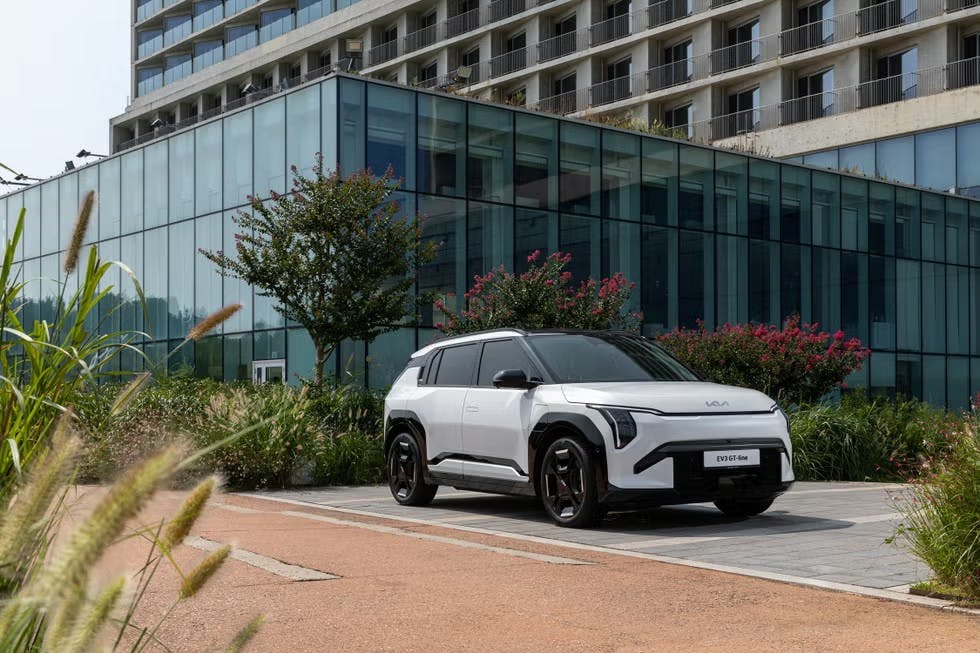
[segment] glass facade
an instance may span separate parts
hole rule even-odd
[[[980,198],[980,167],[975,154],[980,148],[980,121],[905,136],[806,154],[787,160],[824,168],[830,168],[939,191]]]
[[[641,311],[646,335],[705,320],[708,327],[747,320],[775,322],[794,312],[830,331],[840,328],[870,344],[875,353],[853,384],[881,394],[910,394],[962,408],[980,380],[980,201],[745,155],[353,77],[333,75],[0,199],[8,230],[23,205],[29,212],[21,258],[27,280],[54,275],[81,196],[94,187],[100,194],[98,219],[91,238],[132,267],[143,283],[150,309],[146,324],[127,279],[119,279],[120,323],[153,334],[144,346],[155,353],[173,349],[194,322],[221,305],[241,300],[246,307],[212,337],[191,347],[178,363],[217,378],[249,378],[252,360],[285,358],[289,375],[311,373],[311,343],[303,330],[285,324],[271,303],[235,279],[222,278],[198,250],[235,247],[234,213],[247,207],[246,195],[266,196],[289,188],[289,166],[308,170],[317,151],[345,173],[367,167],[378,173],[390,166],[404,182],[397,198],[406,214],[421,214],[424,237],[440,244],[436,258],[419,272],[418,290],[431,291],[458,310],[473,276],[500,265],[521,271],[533,250],[570,252],[575,278],[607,276],[620,271],[636,283],[632,309]],[[347,343],[328,364],[335,375],[350,370],[371,387],[385,387],[413,350],[433,339],[434,306],[422,306],[422,329],[401,328],[370,344]],[[52,284],[30,283],[28,315],[40,315]]]

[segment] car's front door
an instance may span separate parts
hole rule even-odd
[[[426,455],[430,472],[440,472],[459,475],[463,472],[459,456],[463,451],[460,427],[465,397],[474,380],[481,347],[479,343],[444,348],[433,360],[433,368],[427,378],[427,382],[416,404],[426,431]]]
[[[519,343],[511,339],[484,342],[476,383],[466,394],[462,420],[462,443],[466,456],[464,460],[464,477],[522,481],[528,476],[527,463],[528,451],[527,440],[534,403],[535,389],[496,388],[491,381],[497,372],[504,370],[522,369],[529,379],[538,375]]]

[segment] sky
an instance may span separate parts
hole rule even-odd
[[[31,177],[46,178],[64,171],[65,163],[83,148],[99,154],[109,154],[109,118],[124,112],[129,94],[130,24],[130,0],[0,0],[0,163]],[[0,168],[0,176],[11,180],[11,173]],[[0,186],[0,195],[14,189],[10,186]]]

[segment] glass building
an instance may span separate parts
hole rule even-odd
[[[286,191],[290,164],[308,172],[318,151],[346,173],[365,167],[380,171],[391,165],[404,182],[398,197],[406,214],[421,213],[425,237],[441,243],[436,259],[419,272],[418,290],[433,291],[457,309],[473,276],[501,264],[520,271],[533,250],[570,252],[575,277],[604,276],[620,271],[636,283],[632,308],[642,311],[645,334],[706,321],[707,326],[751,320],[774,323],[795,312],[831,331],[839,328],[869,344],[875,352],[853,384],[884,395],[897,392],[956,407],[964,406],[980,381],[980,202],[875,180],[751,156],[350,76],[333,74],[0,199],[9,232],[22,206],[28,210],[21,254],[29,298],[28,315],[43,317],[51,310],[61,259],[82,194],[93,188],[99,191],[98,213],[89,235],[107,259],[122,259],[142,281],[148,301],[148,321],[144,321],[130,284],[116,272],[114,297],[124,308],[110,317],[110,325],[145,330],[152,338],[142,345],[155,360],[177,345],[196,321],[226,303],[242,301],[246,307],[214,336],[183,349],[175,362],[216,378],[275,378],[312,373],[313,347],[305,331],[285,322],[270,302],[236,280],[222,278],[198,249],[234,249],[233,213],[247,207],[246,195]],[[435,337],[433,306],[422,307],[423,327],[398,329],[370,343],[346,343],[329,364],[336,375],[348,372],[374,388],[388,384],[412,351]]]

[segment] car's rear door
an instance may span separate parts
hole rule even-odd
[[[462,445],[467,456],[464,462],[464,477],[520,481],[527,477],[527,440],[534,403],[535,389],[494,388],[492,380],[497,371],[521,369],[528,378],[538,377],[538,372],[518,342],[510,338],[484,342],[475,386],[468,391],[465,398],[462,422]]]
[[[460,475],[463,467],[458,457],[463,451],[461,436],[461,420],[466,394],[474,380],[481,347],[480,342],[443,348],[433,359],[433,367],[415,405],[426,431],[426,453],[430,472],[441,472]]]

